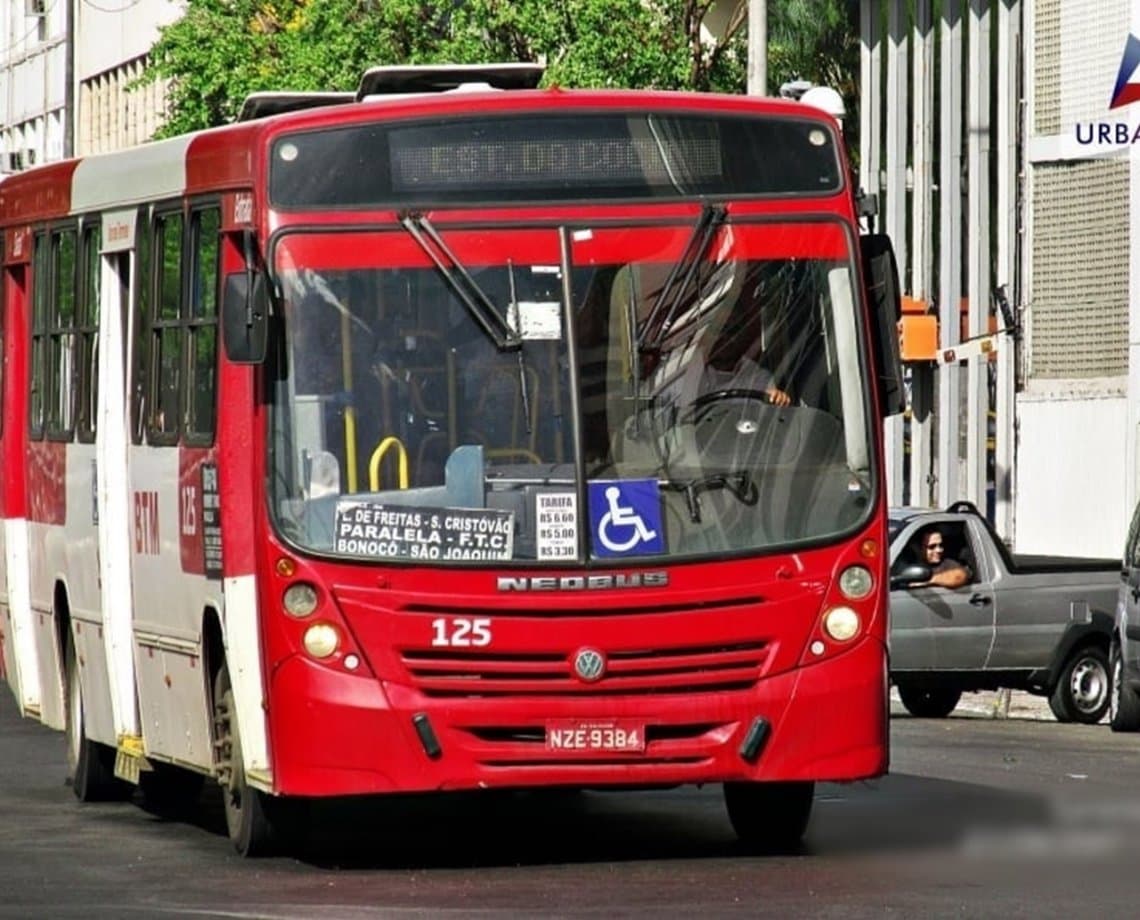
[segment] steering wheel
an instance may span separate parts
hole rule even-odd
[[[714,405],[720,402],[737,399],[757,401],[766,404],[773,405],[772,400],[766,392],[761,390],[745,388],[728,388],[708,392],[694,399],[681,418],[681,422],[697,422]]]

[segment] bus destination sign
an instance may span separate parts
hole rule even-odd
[[[510,560],[513,553],[514,517],[512,512],[498,509],[398,506],[358,500],[346,499],[337,503],[335,523],[335,552],[360,557],[424,560]]]

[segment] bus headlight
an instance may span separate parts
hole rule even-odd
[[[844,596],[853,600],[858,600],[866,597],[870,594],[873,587],[873,578],[870,571],[863,566],[853,565],[843,570],[839,578],[839,587]]]
[[[823,627],[828,636],[834,640],[841,642],[850,640],[857,635],[861,628],[860,617],[856,611],[848,607],[842,606],[830,609],[823,618]]]
[[[310,616],[316,610],[318,603],[318,594],[314,586],[306,582],[298,582],[288,587],[283,596],[283,604],[285,612],[292,617],[300,619]]]
[[[315,623],[304,632],[303,643],[306,651],[315,658],[322,659],[331,656],[337,649],[339,645],[339,635],[335,627],[326,623]]]

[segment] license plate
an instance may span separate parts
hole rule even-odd
[[[643,752],[645,748],[645,732],[643,724],[624,720],[555,720],[546,722],[546,750],[551,751],[606,752]]]

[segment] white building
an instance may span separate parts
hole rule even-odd
[[[862,183],[885,200],[883,224],[899,248],[905,292],[937,312],[940,322],[939,356],[924,367],[936,382],[932,416],[912,424],[910,479],[904,483],[898,427],[887,431],[895,460],[889,472],[892,500],[937,506],[965,498],[984,508],[988,483],[994,483],[994,523],[1019,552],[1119,557],[1140,478],[1140,233],[1132,232],[1140,201],[1140,0],[863,0],[861,24],[864,54]],[[963,362],[958,303],[968,304],[968,336],[985,338],[996,324],[995,352]],[[997,289],[1006,292],[1021,330],[1016,347],[995,306]],[[1118,79],[1138,81],[1133,103],[1127,89],[1113,108]],[[996,475],[986,471],[987,440],[991,441]],[[996,417],[996,431],[988,438],[987,417]]]
[[[158,35],[158,28],[180,17],[182,5],[171,0],[0,0],[0,171],[10,171],[76,154],[104,151],[148,140],[160,122],[163,105],[163,86],[155,84],[131,90],[128,86],[140,73],[145,57]]]
[[[1017,400],[1019,431],[1016,515],[1018,549],[1119,556],[1137,492],[1137,448],[1140,396],[1140,235],[1133,231],[1137,209],[1139,145],[1114,143],[1116,125],[1140,125],[1140,104],[1110,108],[1130,35],[1140,35],[1140,4],[1124,0],[1027,0],[1025,24],[1025,194],[1024,300],[1028,334],[1024,387]]]

